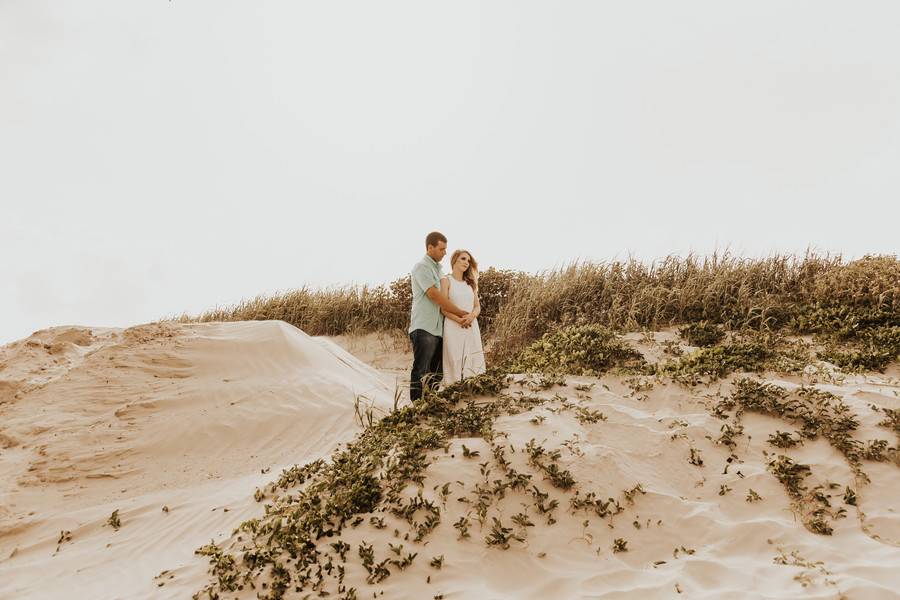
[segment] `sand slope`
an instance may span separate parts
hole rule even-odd
[[[590,512],[568,510],[573,493],[556,490],[538,474],[533,481],[559,503],[552,528],[536,510],[530,493],[510,493],[492,511],[485,526],[479,529],[469,503],[453,502],[462,494],[474,500],[473,489],[483,479],[479,466],[491,456],[491,448],[481,440],[462,440],[452,445],[448,455],[438,451],[424,487],[427,497],[434,487],[450,481],[453,492],[441,525],[426,548],[405,544],[424,553],[426,560],[385,581],[385,597],[413,599],[442,594],[444,598],[672,598],[683,594],[689,598],[891,598],[900,597],[900,470],[893,464],[865,463],[874,485],[858,488],[843,458],[820,439],[788,454],[814,466],[816,477],[841,483],[839,490],[830,491],[835,508],[847,484],[859,491],[859,508],[867,514],[865,533],[852,506],[847,517],[838,521],[833,536],[819,536],[806,531],[789,508],[790,501],[781,485],[766,469],[763,455],[769,430],[790,428],[765,416],[746,417],[746,436],[738,449],[743,462],[725,471],[727,452],[715,443],[722,422],[710,416],[703,405],[708,400],[667,384],[640,395],[614,379],[571,378],[568,386],[544,392],[547,397],[558,394],[566,400],[497,421],[513,467],[522,472],[530,472],[523,448],[532,439],[549,450],[561,449],[560,465],[571,471],[581,495],[591,492],[620,502],[625,512],[603,519]],[[493,515],[518,532],[510,517],[523,510],[537,526],[527,530],[525,543],[513,542],[507,551],[484,546]],[[570,410],[556,411],[566,402],[602,412],[608,419],[594,424],[580,423]],[[859,384],[851,386],[896,407],[897,400],[883,395],[897,386]],[[471,539],[459,542],[451,524],[466,514],[474,521]],[[444,554],[446,564],[439,572],[428,567],[428,558]],[[462,459],[461,443],[481,452],[479,459]],[[597,383],[589,395],[572,392],[578,383]],[[692,447],[703,455],[703,467],[689,463]],[[627,541],[627,552],[613,552],[615,539]],[[764,499],[751,504],[745,500],[751,488]],[[774,562],[784,554],[789,562],[822,564],[794,566]],[[642,488],[630,502],[624,492],[639,484]],[[388,530],[407,524],[389,517]],[[367,589],[360,577],[348,583]],[[359,536],[372,541],[370,531]],[[545,417],[538,425],[531,419]]]
[[[3,347],[0,356],[0,499],[0,598],[120,598],[189,596],[193,589],[158,588],[153,576],[178,565],[193,565],[202,577],[204,564],[192,555],[197,546],[230,532],[235,520],[259,510],[252,492],[285,466],[323,456],[354,434],[354,398],[360,394],[383,411],[389,408],[393,392],[374,371],[335,345],[311,338],[281,321],[246,323],[142,326],[124,330],[56,327]],[[116,508],[123,524],[117,532],[105,522]],[[62,531],[71,531],[71,539],[56,547]]]
[[[836,598],[869,599],[900,598],[900,471],[894,462],[862,462],[871,484],[856,478],[844,457],[821,438],[787,449],[773,447],[766,438],[776,431],[795,431],[795,427],[772,417],[746,413],[733,462],[719,439],[724,421],[711,414],[714,404],[731,393],[733,378],[694,388],[646,379],[572,377],[545,390],[521,379],[508,392],[543,397],[547,402],[533,409],[497,419],[494,446],[479,438],[452,440],[446,450],[434,451],[422,486],[408,485],[406,498],[421,496],[441,507],[440,523],[424,542],[416,543],[410,523],[385,511],[371,515],[384,520],[384,528],[374,527],[367,515],[359,526],[344,529],[341,538],[351,549],[344,563],[329,549],[330,538],[319,543],[321,552],[346,568],[345,595],[332,584],[326,589],[338,597],[409,599],[434,598],[506,599],[585,598]],[[804,383],[838,395],[859,418],[861,425],[854,436],[864,442],[881,438],[896,447],[896,434],[878,424],[883,416],[872,407],[900,409],[900,383],[896,367],[886,374],[840,378],[766,376],[767,381],[793,391]],[[802,526],[800,511],[766,465],[778,453],[813,467],[805,485],[812,491],[819,487],[830,508],[833,536],[816,535]],[[507,490],[499,500],[494,495],[482,526],[474,504],[505,475],[492,455],[501,446],[515,471],[532,474],[532,483],[558,504],[551,517],[539,511],[531,491]],[[559,467],[570,470],[576,483],[568,492],[556,488],[529,463],[525,449],[530,442],[560,452]],[[390,562],[391,576],[375,584],[368,584],[356,550],[363,543],[372,545],[375,563],[417,554],[409,567]],[[570,507],[576,491],[583,497],[592,492],[621,506],[621,513],[604,517]],[[485,544],[495,517],[524,541],[511,540],[507,550]],[[265,593],[266,571],[253,589],[248,586],[222,597],[253,598]],[[220,545],[239,559],[242,542],[234,536]],[[469,520],[469,537],[461,538],[455,525],[462,517]],[[580,411],[600,411],[606,419],[579,419]],[[846,488],[856,491],[856,506],[843,499]],[[513,516],[525,514],[534,526],[517,525]],[[629,336],[647,357],[655,350]],[[289,591],[286,597],[302,598],[311,591]],[[466,459],[463,444],[480,455]],[[436,556],[443,559],[440,570],[429,564]],[[625,551],[615,552],[616,540],[624,542]]]
[[[843,457],[821,438],[783,451],[765,441],[771,432],[794,428],[773,418],[747,413],[737,451],[741,462],[727,465],[728,449],[717,443],[723,421],[709,413],[713,404],[731,392],[730,381],[690,389],[675,384],[607,378],[568,378],[566,384],[540,390],[520,379],[508,392],[542,396],[547,402],[523,413],[498,418],[495,427],[509,463],[559,503],[552,527],[527,492],[511,491],[492,505],[485,526],[479,526],[473,508],[476,486],[501,476],[483,439],[458,439],[434,453],[423,486],[406,490],[442,504],[441,522],[423,544],[404,539],[410,525],[387,513],[383,530],[364,525],[344,531],[352,546],[346,580],[362,598],[559,598],[900,598],[900,468],[891,462],[864,462],[871,484],[858,482]],[[187,598],[208,584],[207,561],[192,552],[212,539],[227,549],[237,547],[233,528],[264,512],[252,496],[286,467],[325,456],[360,429],[354,422],[355,397],[362,393],[381,412],[391,407],[396,376],[409,357],[382,338],[318,340],[280,322],[142,326],[126,330],[56,327],[0,349],[0,572],[0,598]],[[802,526],[782,485],[766,469],[767,456],[777,452],[813,466],[809,485],[822,484],[834,510],[845,508],[847,517],[834,520],[833,536],[814,535]],[[817,386],[840,396],[860,418],[859,439],[898,442],[872,407],[900,409],[900,383],[896,367],[884,375],[856,376]],[[363,540],[373,545],[378,560],[391,557],[391,544],[419,554],[413,564],[376,585],[368,585],[354,548]],[[529,465],[524,448],[531,441],[560,453],[559,463],[578,482],[570,492],[557,489]],[[485,545],[493,516],[520,534],[511,517],[522,512],[535,524],[505,550]],[[575,490],[620,502],[622,513],[605,517],[569,509]],[[381,374],[337,346],[341,344],[393,368]],[[461,541],[453,524],[468,516],[471,536]],[[841,497],[848,485],[858,493],[858,507],[845,504]],[[776,384],[795,389],[803,380],[769,376]],[[579,420],[579,410],[602,412],[606,420]],[[106,521],[117,508],[122,522],[117,532]],[[225,597],[255,598],[258,590],[246,590]],[[616,539],[628,542],[626,552],[612,551]],[[431,558],[444,556],[441,570],[428,566]],[[703,457],[703,465],[690,463],[692,449]],[[465,459],[462,444],[481,455]],[[763,499],[746,502],[750,488]],[[437,492],[449,483],[447,499]]]

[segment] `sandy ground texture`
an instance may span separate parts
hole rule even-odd
[[[252,493],[286,466],[327,455],[359,430],[354,418],[356,399],[385,411],[391,406],[393,389],[384,384],[379,374],[330,341],[313,338],[282,322],[139,326],[127,330],[72,327],[48,329],[0,349],[0,543],[0,598],[189,598],[205,579],[206,563],[192,553],[197,547],[230,534],[235,522],[249,517],[259,510]],[[167,587],[158,587],[156,576],[166,569],[191,574]],[[116,509],[121,524],[117,531],[107,522]]]
[[[406,490],[442,505],[441,522],[423,544],[406,539],[407,522],[385,513],[383,529],[363,525],[344,534],[353,547],[345,579],[361,598],[417,599],[586,598],[900,598],[900,470],[894,462],[863,461],[869,484],[854,475],[844,457],[821,438],[782,450],[766,442],[774,431],[794,432],[796,428],[772,417],[746,413],[734,452],[719,442],[724,421],[711,412],[732,390],[732,379],[691,389],[674,383],[607,376],[600,378],[575,377],[547,388],[521,376],[508,393],[542,397],[541,405],[497,420],[495,443],[518,472],[532,474],[532,485],[548,495],[540,503],[557,508],[542,513],[532,491],[510,490],[492,505],[482,526],[475,510],[479,487],[501,476],[491,460],[494,449],[482,439],[456,439],[433,453],[424,484]],[[206,560],[192,552],[212,540],[228,549],[237,545],[232,532],[242,521],[264,514],[253,493],[275,479],[282,468],[324,456],[359,431],[354,407],[373,406],[376,413],[389,410],[409,364],[408,350],[399,336],[315,339],[281,322],[141,326],[125,330],[56,327],[0,349],[0,598],[188,598],[211,581]],[[893,431],[879,425],[882,408],[900,409],[900,374],[895,366],[887,374],[819,379],[815,386],[838,395],[860,419],[856,438],[899,444]],[[765,465],[778,453],[813,467],[805,485],[819,488],[828,508],[834,535],[816,535],[802,526],[799,509]],[[354,548],[363,541],[372,544],[377,560],[391,558],[397,545],[418,558],[377,585],[368,585]],[[528,462],[528,444],[559,452],[557,463],[577,482],[569,491],[557,489]],[[516,536],[505,549],[486,544],[495,517]],[[572,500],[593,494],[617,515],[572,508]],[[630,337],[650,359],[669,333],[652,340]],[[793,390],[809,379],[771,375],[767,380]],[[246,589],[222,598],[256,598],[261,590]],[[460,539],[459,519],[468,519],[469,538]],[[121,522],[117,530],[107,522],[115,509]],[[855,505],[847,500],[847,487],[855,492]],[[440,570],[428,563],[443,556]],[[480,455],[464,457],[463,447]]]

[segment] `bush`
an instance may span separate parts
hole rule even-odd
[[[888,305],[884,305],[873,307],[862,307],[849,305],[819,304],[803,307],[792,321],[792,329],[799,333],[804,334],[812,333],[822,335],[838,341],[853,340],[863,335],[868,331],[874,328],[900,326],[900,312]]]
[[[677,379],[693,383],[700,377],[705,376],[716,380],[733,372],[760,372],[777,368],[779,355],[776,349],[780,340],[774,335],[757,334],[742,336],[726,344],[700,349],[675,361],[663,365],[662,372]]]
[[[614,367],[641,367],[644,363],[642,356],[608,329],[597,325],[567,327],[547,334],[522,352],[511,363],[508,370],[512,372],[520,372],[563,373],[573,375],[598,375]]]
[[[478,319],[481,332],[487,335],[491,332],[494,320],[506,302],[512,289],[520,283],[528,281],[532,276],[520,271],[496,269],[492,267],[480,274],[478,283],[479,289],[479,299],[481,306],[481,312]]]
[[[686,342],[692,346],[703,347],[713,346],[722,340],[726,335],[720,326],[704,321],[690,324],[680,330],[679,334]]]
[[[843,343],[844,348],[849,345],[849,349],[842,349],[834,342],[824,351],[818,354],[819,358],[827,361],[846,371],[876,371],[883,372],[890,363],[900,358],[900,327],[894,326],[865,330],[857,335],[857,344]]]

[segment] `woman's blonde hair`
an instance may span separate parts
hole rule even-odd
[[[469,266],[463,274],[463,278],[473,289],[477,291],[478,273],[478,266],[476,260],[469,251],[462,249],[455,250],[451,257],[451,269],[459,257],[464,253],[470,257]]]

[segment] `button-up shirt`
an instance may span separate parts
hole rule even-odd
[[[426,254],[423,259],[414,265],[411,272],[412,304],[409,333],[419,328],[435,336],[441,337],[443,332],[443,317],[439,306],[426,296],[426,291],[432,287],[436,287],[440,292],[440,280],[442,276],[441,265]]]

